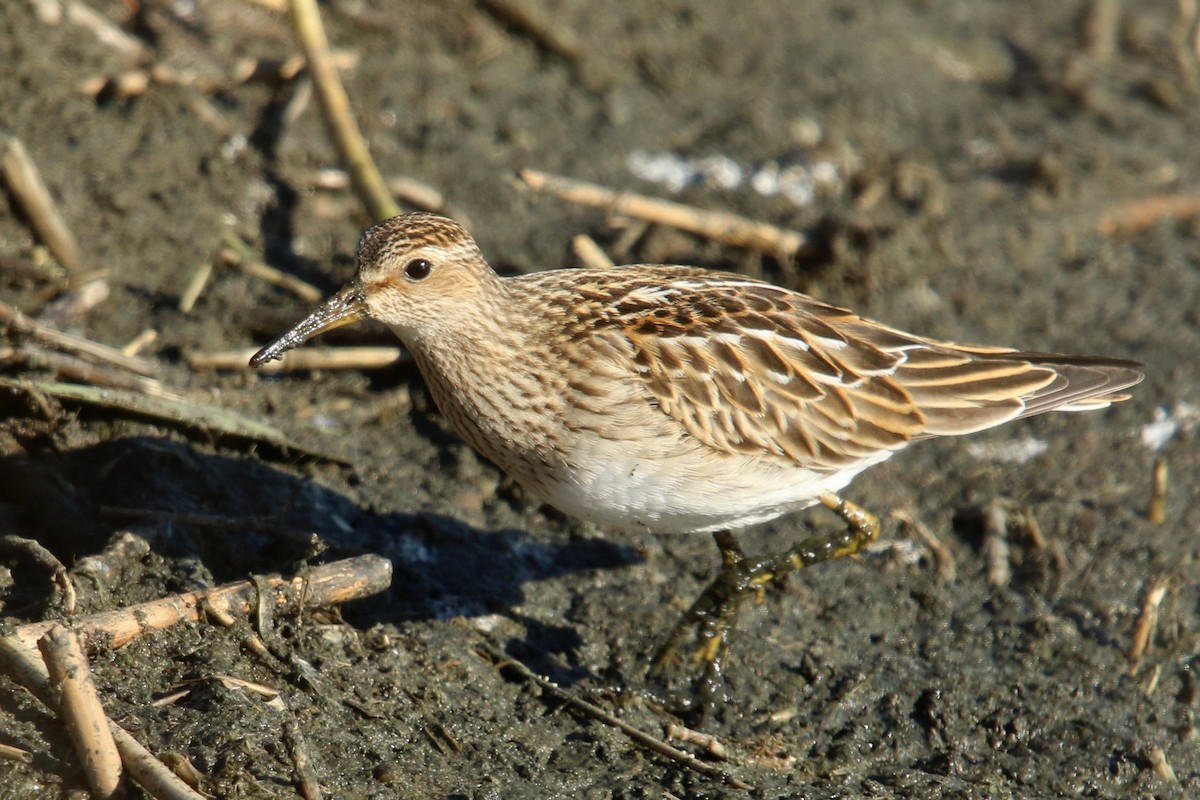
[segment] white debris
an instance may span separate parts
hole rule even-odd
[[[834,161],[824,160],[783,165],[773,160],[755,167],[744,167],[728,156],[719,155],[690,159],[671,153],[654,153],[635,151],[627,156],[627,167],[635,177],[664,186],[670,193],[677,193],[689,186],[702,185],[729,192],[746,185],[763,196],[783,195],[797,206],[806,206],[816,202],[819,193],[837,194],[844,186],[840,167]]]
[[[977,441],[966,441],[965,447],[969,455],[980,460],[1005,463],[1024,464],[1046,451],[1048,446],[1047,441],[1033,437],[1025,437],[1020,439],[995,442]]]
[[[1188,433],[1200,425],[1200,406],[1181,400],[1169,411],[1164,407],[1157,408],[1154,413],[1154,419],[1142,426],[1140,439],[1142,444],[1153,452],[1159,451],[1173,438],[1180,433]]]

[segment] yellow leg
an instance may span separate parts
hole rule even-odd
[[[825,493],[819,498],[822,503],[846,522],[847,528],[836,533],[811,537],[778,555],[754,559],[746,557],[730,531],[720,531],[713,535],[721,554],[722,566],[717,576],[686,612],[652,660],[650,674],[652,679],[661,677],[668,663],[677,662],[678,652],[684,640],[694,635],[698,643],[689,660],[694,665],[703,665],[703,672],[694,688],[702,701],[701,711],[712,709],[723,689],[723,672],[730,639],[741,604],[752,595],[760,603],[764,586],[792,572],[825,561],[860,552],[878,537],[881,525],[876,517],[855,504],[831,493]]]

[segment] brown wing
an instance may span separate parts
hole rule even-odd
[[[787,290],[735,276],[684,270],[636,271],[639,277],[601,303],[612,316],[602,322],[619,327],[630,344],[637,373],[663,412],[680,422],[692,436],[721,451],[757,455],[769,454],[806,467],[832,470],[874,459],[915,439],[977,431],[1014,418],[1062,407],[1098,407],[1118,398],[1112,393],[1141,379],[1132,363],[951,345],[914,337]]]

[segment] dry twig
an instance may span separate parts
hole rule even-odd
[[[405,358],[407,352],[400,347],[374,346],[359,347],[327,348],[306,348],[293,350],[282,360],[262,365],[253,371],[268,374],[318,370],[359,370],[382,369],[393,365]],[[185,352],[184,358],[194,370],[218,369],[249,370],[249,360],[258,349],[211,352]]]
[[[371,157],[365,141],[351,113],[350,103],[330,55],[329,43],[322,24],[315,0],[289,0],[289,8],[295,30],[308,63],[329,130],[342,162],[350,175],[352,184],[372,220],[380,220],[400,214],[400,209],[391,195]]]
[[[1185,220],[1200,216],[1200,193],[1156,195],[1124,203],[1112,208],[1101,216],[1098,226],[1100,234],[1107,237],[1134,235],[1143,233],[1164,220]]]
[[[0,137],[0,175],[12,196],[22,209],[38,237],[47,247],[56,260],[70,276],[76,274],[81,269],[81,258],[78,243],[61,215],[35,164],[20,140],[11,136]]]
[[[144,358],[126,355],[116,348],[60,331],[30,318],[18,310],[0,301],[0,324],[6,325],[14,333],[25,336],[46,346],[76,355],[91,361],[110,365],[142,376],[153,377],[157,371],[156,365]]]
[[[272,267],[256,257],[249,245],[232,230],[228,228],[222,236],[222,244],[228,249],[223,253],[225,262],[241,269],[247,274],[290,292],[308,303],[315,303],[322,299],[324,292],[315,286],[294,276]]]
[[[1168,466],[1165,458],[1159,456],[1155,461],[1153,471],[1153,481],[1151,494],[1147,509],[1147,519],[1154,524],[1162,524],[1165,519],[1165,507],[1169,476]]]
[[[151,796],[160,800],[205,800],[204,796],[195,791],[152,755],[126,731],[115,723],[108,722],[123,764],[130,774]],[[51,684],[46,666],[35,654],[28,641],[21,641],[17,636],[2,636],[0,640],[0,671],[35,695],[48,708],[55,709],[59,707],[59,694]]]
[[[512,28],[528,36],[541,48],[561,58],[569,64],[577,78],[588,88],[597,92],[602,91],[612,84],[614,77],[608,64],[597,59],[584,42],[574,31],[555,20],[535,3],[528,0],[483,0],[483,4],[493,15]]]
[[[1007,585],[1011,580],[1010,553],[1007,537],[1007,517],[1004,506],[997,500],[992,500],[984,510],[983,517],[984,540],[983,545],[987,568],[987,583],[993,587],[1002,587]]]
[[[799,232],[751,220],[734,214],[704,210],[681,204],[631,193],[620,193],[599,185],[583,182],[526,168],[519,175],[535,191],[548,191],[568,201],[607,209],[610,213],[630,216],[673,227],[729,244],[768,253],[790,265],[798,253],[809,247],[807,237]]]
[[[140,60],[148,55],[146,45],[139,39],[126,33],[102,15],[78,0],[70,0],[66,4],[66,19],[70,22],[83,26],[92,32],[100,42],[113,48],[123,55]]]
[[[1169,783],[1177,783],[1178,779],[1174,771],[1166,757],[1165,753],[1159,746],[1153,746],[1148,749],[1146,756],[1154,773],[1162,780]]]
[[[1092,58],[1102,61],[1110,59],[1117,49],[1121,19],[1121,11],[1120,0],[1091,0],[1082,20],[1082,37],[1085,51]]]
[[[890,516],[898,520],[906,533],[929,549],[933,555],[935,567],[935,574],[941,579],[949,583],[955,582],[957,573],[957,564],[952,550],[927,526],[913,514],[904,510],[897,509],[891,512]]]
[[[504,654],[488,643],[480,642],[480,647],[499,669],[511,669],[523,680],[536,686],[562,703],[574,709],[587,717],[619,730],[638,744],[678,764],[708,777],[716,779],[736,789],[751,789],[750,785],[714,766],[698,760],[690,754],[678,749],[614,716],[595,705],[573,695],[546,678],[537,674],[521,662]]]
[[[200,621],[206,607],[224,609],[240,614],[248,613],[258,586],[252,581],[242,581],[206,590],[184,593],[122,609],[81,617],[76,620],[87,645],[102,639],[112,648],[119,648],[149,631],[164,629],[183,621]],[[269,595],[266,599],[278,608],[292,610],[338,604],[382,591],[391,584],[391,562],[378,556],[366,555],[315,567],[305,576],[288,580],[278,576],[264,579]],[[11,637],[26,647],[35,647],[37,640],[56,623],[40,622],[19,626]]]
[[[165,388],[157,379],[134,374],[51,349],[29,341],[16,347],[6,359],[14,363],[22,363],[27,371],[38,369],[51,370],[57,378],[95,387],[104,387],[135,392],[148,397],[182,400],[182,396]]]
[[[306,742],[299,724],[293,716],[284,723],[283,730],[283,736],[285,744],[292,758],[300,793],[304,800],[320,800],[323,796],[318,778],[312,765]]]
[[[572,239],[572,249],[575,254],[587,267],[601,269],[614,267],[614,263],[603,250],[592,238],[584,234],[579,234]]]
[[[668,740],[678,741],[687,744],[693,744],[699,747],[708,755],[717,760],[725,761],[729,759],[729,753],[726,747],[713,735],[703,733],[681,725],[673,724],[668,724],[665,733]]]
[[[440,190],[429,184],[413,178],[401,176],[391,178],[386,181],[388,189],[394,197],[415,208],[443,215],[455,219],[467,228],[472,227],[464,212],[449,202]],[[328,191],[342,190],[350,186],[350,179],[347,173],[340,169],[326,168],[311,173],[304,178],[304,182],[316,189]]]
[[[1158,611],[1162,601],[1170,585],[1170,577],[1165,575],[1159,577],[1152,582],[1147,590],[1133,634],[1133,640],[1128,655],[1130,662],[1128,674],[1135,677],[1139,669],[1141,660],[1151,643],[1158,619]]]

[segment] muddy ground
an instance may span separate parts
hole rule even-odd
[[[278,376],[190,369],[187,354],[255,347],[307,311],[307,303],[242,271],[219,265],[190,312],[179,311],[181,293],[231,228],[270,264],[331,291],[351,276],[354,241],[368,220],[350,193],[313,187],[313,173],[337,163],[304,78],[235,80],[240,59],[283,60],[297,52],[284,17],[248,1],[86,3],[135,39],[141,53],[125,53],[39,2],[0,3],[0,128],[24,141],[83,248],[86,270],[103,270],[110,296],[85,313],[59,314],[50,303],[61,288],[15,206],[0,211],[0,299],[79,335],[121,347],[149,328],[162,383],[189,398],[267,422],[330,459],[44,395],[9,383],[0,392],[0,516],[4,533],[36,538],[74,570],[82,614],[263,573],[291,573],[358,548],[393,559],[391,591],[328,614],[278,619],[267,634],[277,651],[313,670],[256,661],[238,646],[244,631],[189,624],[93,657],[107,711],[155,752],[186,756],[213,797],[297,797],[285,727],[298,722],[326,797],[470,798],[857,797],[1187,797],[1200,793],[1197,540],[1196,354],[1200,351],[1200,222],[1184,213],[1116,231],[1101,226],[1112,208],[1200,187],[1198,29],[1175,2],[711,2],[629,5],[537,1],[557,26],[580,35],[585,55],[568,61],[479,3],[338,1],[322,8],[335,46],[352,56],[342,76],[383,173],[430,183],[465,217],[495,266],[513,273],[574,264],[571,236],[589,233],[620,261],[677,261],[758,273],[907,329],[954,339],[1137,358],[1149,374],[1129,402],[1100,413],[1043,417],[963,440],[924,443],[857,479],[848,496],[886,516],[884,540],[866,556],[810,569],[744,612],[728,672],[728,704],[693,727],[718,737],[732,755],[722,767],[754,788],[737,790],[645,751],[616,730],[579,717],[478,655],[484,640],[656,736],[675,717],[637,695],[652,650],[717,565],[708,537],[656,537],[590,528],[537,505],[447,433],[412,366]],[[830,175],[811,199],[693,179],[676,199],[799,229],[820,245],[793,266],[661,228],[626,237],[601,212],[526,191],[514,175],[532,167],[666,198],[673,188],[630,171],[632,153],[730,158],[768,183],[774,165]],[[59,721],[6,679],[0,679],[0,742],[33,751],[31,766],[0,759],[0,798],[65,797],[86,785]],[[0,561],[0,615],[14,625],[63,613],[46,571],[17,549]],[[833,522],[817,510],[745,534],[748,551],[775,550]],[[1134,676],[1127,655],[1148,586],[1171,578],[1149,649]],[[982,511],[1001,497],[1029,510],[1047,540],[1040,548],[1013,512],[1006,539],[985,534]],[[161,76],[135,95],[83,92],[85,82],[155,65]],[[1146,514],[1156,456],[1171,469],[1164,523]],[[55,371],[7,354],[2,378],[50,378]],[[329,542],[326,554],[263,530],[262,519]],[[285,708],[217,680],[223,675],[280,689]],[[1157,453],[1142,441],[1159,408],[1168,434]],[[365,325],[342,342],[392,344],[386,331]],[[228,529],[178,522],[185,512],[228,517]],[[941,558],[900,519],[915,518],[942,543]],[[155,511],[141,520],[111,515],[109,506]],[[1174,783],[1153,767],[1158,752],[1174,770]],[[187,680],[187,697],[153,705]]]

